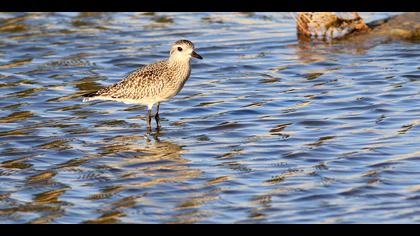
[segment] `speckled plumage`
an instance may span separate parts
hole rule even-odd
[[[141,104],[147,105],[166,100],[176,95],[181,90],[189,76],[191,71],[189,60],[188,61],[167,59],[169,60],[159,61],[142,67],[128,74],[123,80],[111,86],[101,89],[85,98],[84,101],[97,100],[111,100],[120,101],[128,103]],[[193,48],[193,44],[189,41],[185,40],[179,40],[173,45],[185,45]]]
[[[130,73],[121,81],[111,86],[102,89],[93,94],[94,96],[85,100],[92,100],[96,99],[121,101],[129,103],[149,104],[156,99],[156,102],[170,98],[169,93],[173,91],[179,92],[182,87],[176,86],[177,84],[182,85],[184,80],[188,79],[189,71],[190,70],[189,66],[181,66],[178,68],[172,65],[169,65],[168,61],[161,61],[142,67]]]
[[[84,102],[95,100],[110,100],[123,102],[133,104],[142,104],[147,105],[150,111],[154,105],[173,97],[179,93],[190,76],[191,71],[190,60],[192,56],[201,59],[203,58],[193,51],[194,45],[189,40],[179,40],[173,44],[170,53],[170,57],[166,60],[156,62],[142,67],[130,73],[122,80],[115,84],[92,93],[84,95]]]

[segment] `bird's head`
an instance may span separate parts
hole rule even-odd
[[[191,41],[187,40],[179,40],[172,44],[172,45],[170,53],[170,58],[179,61],[188,61],[193,57],[199,59],[203,59],[201,56],[194,51],[194,45]]]

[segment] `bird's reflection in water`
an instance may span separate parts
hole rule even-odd
[[[113,175],[105,181],[95,183],[99,186],[99,191],[89,196],[88,200],[101,202],[101,206],[97,211],[101,214],[98,218],[85,221],[85,223],[117,223],[122,221],[122,217],[129,215],[138,215],[139,221],[143,222],[147,222],[147,217],[143,220],[142,215],[146,213],[149,206],[152,214],[156,214],[157,205],[163,211],[174,207],[176,201],[182,201],[183,198],[188,197],[188,189],[189,183],[201,175],[201,171],[188,166],[189,161],[181,156],[186,152],[179,144],[168,141],[163,141],[161,130],[157,129],[150,133],[143,136],[137,135],[131,135],[117,136],[104,140],[105,146],[101,147],[101,155],[118,157],[106,163],[107,168]],[[153,198],[148,199],[148,195],[153,195]]]

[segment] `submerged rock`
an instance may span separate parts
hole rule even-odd
[[[350,17],[346,16],[341,16],[338,14],[330,12],[299,12],[297,18],[297,30],[299,39],[308,41],[308,40],[341,41],[363,42],[369,40],[384,42],[392,40],[399,40],[420,41],[420,12],[407,13],[368,23],[365,23],[361,17],[356,13],[352,12]]]

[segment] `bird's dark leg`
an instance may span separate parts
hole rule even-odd
[[[159,107],[160,103],[157,103],[156,111],[155,115],[155,119],[157,126],[158,130],[160,127],[160,122],[159,111]]]
[[[147,127],[147,131],[150,132],[151,128],[151,109],[148,109],[147,116],[146,115]]]

